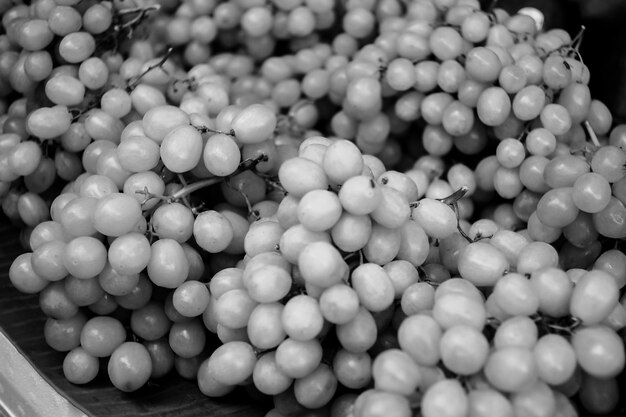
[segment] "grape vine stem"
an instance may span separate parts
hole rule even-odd
[[[588,120],[584,120],[584,125],[589,135],[591,140],[596,147],[601,147],[601,145],[597,136],[591,125]]]
[[[182,198],[198,190],[214,185],[231,178],[245,171],[252,169],[261,162],[269,160],[266,154],[262,154],[252,159],[247,159],[241,162],[237,170],[228,176],[222,177],[211,177],[184,186],[178,191],[173,194],[168,198],[171,202]]]

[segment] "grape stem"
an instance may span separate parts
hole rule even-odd
[[[457,229],[462,236],[470,243],[474,242],[462,229],[460,223],[460,215],[458,205],[458,201],[466,195],[469,190],[468,186],[461,186],[459,189],[450,195],[441,199],[436,199],[451,207],[455,214],[457,222]],[[417,201],[409,203],[409,207],[412,209],[418,207],[420,202]]]
[[[233,130],[229,131],[231,132],[226,132],[210,128],[206,126],[200,126],[192,125],[192,127],[193,127],[201,133],[208,133],[221,134],[233,137],[235,137],[235,134]]]
[[[452,207],[456,217],[457,225],[457,229],[461,235],[470,243],[474,242],[462,229],[460,222],[460,215],[458,205],[458,201],[466,195],[469,189],[467,186],[461,186],[459,189],[447,197],[440,199],[440,201]]]
[[[586,121],[585,119],[584,124],[585,128],[587,131],[593,144],[598,147],[602,147],[597,136],[595,132],[587,119]]]
[[[229,186],[232,189],[239,193],[245,201],[248,212],[248,216],[252,216],[256,219],[254,220],[259,220],[260,218],[257,211],[253,209],[251,202],[249,198],[246,193],[242,190],[241,185],[240,183],[240,186],[236,188],[231,184],[230,179],[229,177],[227,180],[226,178],[225,184]]]
[[[451,206],[455,203],[467,192],[467,188],[457,199],[456,195],[461,192],[461,188],[454,193],[447,197],[445,197],[441,199],[436,199],[436,200],[444,203],[450,206]],[[420,205],[420,201],[416,201],[408,203],[411,209],[416,208]]]
[[[582,42],[582,41],[586,27],[583,25],[581,25],[581,29],[580,30],[571,42],[570,44],[573,49],[577,51],[578,51],[579,48]]]
[[[170,196],[165,196],[158,194],[151,193],[146,186],[143,190],[134,191],[138,194],[144,194],[144,199],[142,205],[151,199],[156,198],[164,202],[171,203],[184,198],[194,192],[199,190],[219,183],[225,180],[227,180],[240,173],[254,168],[259,163],[267,159],[267,155],[262,154],[254,158],[248,159],[241,162],[237,170],[228,176],[220,177],[214,176],[189,184],[183,184],[182,188]]]
[[[267,161],[268,157],[264,153],[254,158],[248,159],[241,162],[237,170],[228,176],[222,177],[212,177],[189,184],[185,186],[168,198],[171,202],[182,198],[196,191],[216,184],[229,179],[245,171],[250,170],[263,161]]]
[[[501,324],[501,320],[495,317],[488,317],[486,320],[486,324],[491,327],[495,329],[496,328]]]
[[[470,189],[466,186],[461,186],[459,189],[450,195],[441,199],[438,200],[442,202],[445,204],[450,205],[451,205],[457,202],[466,195],[469,190]]]
[[[166,201],[170,198],[159,194],[155,194],[150,192],[146,185],[143,190],[139,190],[135,191],[136,194],[140,194],[144,195],[144,199],[141,203],[141,205],[143,205],[147,203],[150,199],[155,198],[156,198],[163,201]]]
[[[160,5],[151,5],[153,6],[142,7],[127,9],[121,11],[116,15],[121,16],[134,13],[139,13],[136,17],[123,24],[115,25],[114,30],[118,33],[125,29],[128,29],[128,37],[131,38],[135,27],[141,23],[146,16],[149,11],[157,11],[160,9]]]
[[[169,58],[173,51],[173,47],[169,47],[166,52],[164,56],[156,63],[150,66],[144,71],[133,79],[133,80],[129,82],[126,88],[127,91],[130,92],[136,88],[139,83],[144,76],[151,71],[157,68],[161,68]]]
[[[265,183],[270,187],[280,191],[285,195],[289,194],[276,178],[264,173],[258,173],[259,176],[264,179]]]
[[[135,13],[146,13],[150,11],[159,11],[162,7],[158,4],[154,4],[156,5],[151,5],[143,7],[127,8],[128,9],[119,10],[117,13],[118,16],[122,16]]]
[[[577,317],[569,316],[565,319],[569,322],[563,323],[563,318],[556,321],[548,319],[540,314],[537,314],[532,317],[531,318],[537,323],[543,326],[546,331],[553,333],[561,333],[571,335],[576,329],[582,325],[582,320]]]
[[[469,237],[463,230],[460,223],[460,215],[458,207],[458,203],[456,200],[452,205],[456,218],[457,222],[457,229],[460,234],[470,243],[474,243],[474,240]]]

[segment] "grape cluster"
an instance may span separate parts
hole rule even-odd
[[[201,393],[218,398],[241,386],[274,400],[268,416],[319,415],[366,417],[385,416],[573,416],[579,412],[608,413],[617,407],[626,354],[620,332],[626,324],[624,239],[626,235],[626,127],[615,124],[607,107],[590,96],[590,73],[578,51],[583,32],[573,38],[561,29],[543,30],[537,10],[481,9],[477,0],[249,0],[120,1],[36,0],[31,5],[1,3],[3,33],[0,37],[0,193],[4,215],[22,228],[25,252],[13,261],[8,275],[18,291],[39,295],[46,343],[65,354],[63,373],[74,384],[87,384],[99,375],[102,362],[114,387],[130,392],[173,372],[197,382]]]

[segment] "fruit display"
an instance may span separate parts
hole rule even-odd
[[[64,353],[60,371],[71,384],[84,387],[105,376],[113,388],[129,394],[177,374],[209,398],[223,397],[241,388],[268,405],[265,416],[434,417],[620,415],[623,411],[626,309],[626,125],[615,122],[607,105],[592,96],[590,71],[580,51],[585,29],[573,35],[562,29],[544,27],[541,11],[529,8],[509,12],[495,4],[482,9],[479,0],[45,0],[0,2],[0,198],[4,220],[20,228],[23,250],[7,268],[11,285],[22,293],[38,296],[47,348]]]

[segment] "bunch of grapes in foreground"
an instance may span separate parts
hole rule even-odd
[[[273,404],[266,416],[398,417],[567,416],[620,413],[623,387],[626,265],[626,125],[615,124],[608,108],[590,95],[590,73],[579,51],[584,31],[572,37],[562,29],[543,29],[540,11],[530,8],[511,14],[496,6],[482,11],[477,0],[142,0],[109,1],[37,0],[27,4],[0,3],[3,31],[0,37],[0,194],[4,216],[20,228],[25,251],[12,262],[8,278],[21,293],[36,294],[45,317],[44,336],[49,347],[66,354],[62,371],[71,384],[88,384],[102,374],[119,390],[130,392],[174,373],[197,382],[199,391],[210,397],[224,397],[240,387]]]

